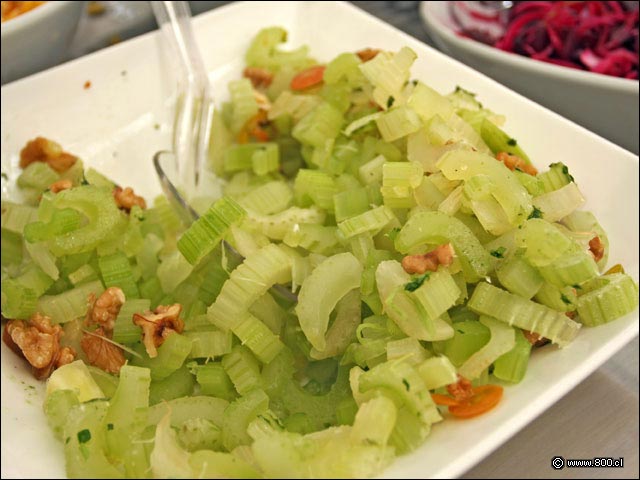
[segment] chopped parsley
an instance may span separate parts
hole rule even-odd
[[[107,426],[107,430],[111,431],[112,430],[114,429],[114,424],[112,423],[108,423]]]
[[[501,246],[501,247],[498,248],[490,252],[490,255],[494,256],[496,258],[504,258],[504,253],[506,252],[506,248]]]
[[[0,176],[1,175],[3,179],[8,180],[8,176],[5,172],[1,172]]]
[[[407,380],[403,378],[402,381],[407,391],[410,391],[410,384]]]
[[[407,291],[412,292],[418,289],[424,282],[424,281],[428,279],[430,275],[427,271],[426,273],[423,274],[413,278],[411,281],[406,284],[405,283],[404,289]]]
[[[389,96],[387,100],[387,108],[391,108],[395,101],[395,98],[393,96]]]
[[[562,173],[566,175],[570,182],[574,182],[574,177],[570,174],[567,166],[563,164],[562,165]]]
[[[541,210],[534,206],[533,209],[533,210],[527,219],[538,218],[543,218],[543,213]]]
[[[390,240],[394,241],[400,231],[400,228],[398,227],[394,227],[396,228],[393,228],[388,232],[384,235],[387,236]]]
[[[513,147],[517,146],[517,141],[513,138],[509,138],[509,140],[507,142],[508,145]]]
[[[568,305],[572,304],[571,300],[564,294],[561,294],[561,299],[563,302],[564,303]]]
[[[78,443],[83,444],[91,440],[91,432],[87,429],[85,429],[78,432],[77,435]]]

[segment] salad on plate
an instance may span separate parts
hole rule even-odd
[[[419,447],[440,422],[464,421],[500,407],[501,398],[526,375],[528,359],[539,348],[569,348],[582,328],[593,328],[623,316],[638,308],[638,286],[621,265],[608,266],[608,236],[591,212],[581,210],[583,195],[564,163],[553,163],[543,170],[504,129],[508,119],[484,107],[474,94],[459,86],[445,96],[409,73],[416,54],[408,47],[392,52],[370,48],[344,53],[323,64],[312,58],[307,47],[286,51],[280,48],[287,35],[281,27],[261,29],[246,52],[244,76],[229,83],[230,100],[214,113],[209,165],[213,177],[224,182],[222,198],[194,197],[193,204],[201,216],[193,225],[184,225],[163,196],[150,205],[129,186],[120,186],[50,139],[36,137],[21,150],[20,201],[2,201],[2,296],[3,340],[47,385],[43,406],[51,429],[62,443],[69,478],[257,478],[366,477],[378,474],[397,457]],[[237,265],[226,244],[245,258]],[[285,286],[292,295],[282,295],[273,285]]]

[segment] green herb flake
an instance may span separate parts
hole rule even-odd
[[[563,302],[564,303],[568,305],[572,304],[571,300],[564,294],[561,294],[561,299]]]
[[[541,210],[534,206],[533,210],[529,216],[528,215],[527,219],[538,218],[543,218],[543,213]]]
[[[507,142],[508,145],[513,147],[517,146],[517,142],[514,138],[510,138]]]
[[[565,176],[566,175],[570,182],[574,182],[575,181],[573,176],[570,174],[567,166],[563,164],[562,167],[562,172]]]
[[[8,176],[5,172],[1,172],[0,174],[4,180],[8,180]]]
[[[506,248],[504,247],[500,247],[490,252],[490,256],[491,255],[496,258],[504,258],[504,253],[506,252]]]
[[[424,281],[428,279],[430,274],[427,272],[423,274],[413,278],[411,281],[406,284],[405,283],[404,289],[407,291],[412,292],[418,289],[424,282]]]
[[[402,381],[407,391],[410,391],[410,384],[407,380],[403,378]]]
[[[91,432],[87,429],[85,429],[78,432],[77,435],[78,443],[83,444],[91,440]]]
[[[108,423],[107,426],[107,430],[111,431],[112,430],[114,429],[114,424],[112,423]]]
[[[399,233],[400,232],[400,228],[399,227],[395,227],[385,234],[390,240],[395,241],[395,239]]]
[[[395,98],[393,96],[389,96],[387,100],[387,108],[391,108],[395,101]]]

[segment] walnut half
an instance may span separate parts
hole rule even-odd
[[[26,143],[20,153],[20,167],[25,168],[30,164],[37,161],[46,163],[54,170],[59,173],[66,171],[75,164],[78,159],[76,156],[63,151],[61,146],[56,142],[43,137],[38,137]]]
[[[103,328],[106,332],[112,332],[114,327],[115,321],[119,313],[120,309],[125,302],[125,296],[123,291],[117,287],[109,287],[95,300],[92,294],[89,298],[90,307],[88,311],[86,321],[87,325],[96,324]]]
[[[136,205],[142,209],[146,209],[146,202],[142,197],[135,194],[132,188],[128,187],[124,188],[119,187],[115,187],[113,191],[113,195],[117,205],[119,208],[128,212]]]
[[[118,346],[109,341],[107,334],[103,328],[99,327],[93,333],[89,332],[85,332],[81,340],[81,346],[87,357],[88,362],[92,365],[96,366],[109,373],[116,374],[119,372],[121,367],[125,364],[126,360],[122,351]]]
[[[47,378],[53,370],[74,360],[76,351],[69,347],[60,347],[60,338],[63,334],[62,328],[58,325],[52,325],[50,318],[36,312],[28,321],[16,320],[9,320],[5,327],[3,335],[3,340],[12,350],[25,358],[31,366],[35,377],[39,379]]]
[[[411,255],[406,256],[403,258],[401,263],[404,270],[410,274],[423,274],[428,271],[437,271],[439,265],[448,266],[453,262],[455,252],[451,244],[444,244],[437,247],[433,250],[425,254]]]
[[[170,306],[158,306],[153,312],[147,311],[141,314],[135,313],[133,316],[133,322],[142,328],[143,343],[150,358],[157,357],[157,347],[163,343],[167,336],[175,332],[180,333],[184,330],[184,324],[183,320],[179,318],[182,308],[181,304],[174,304]]]

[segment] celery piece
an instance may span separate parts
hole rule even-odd
[[[157,356],[150,359],[143,345],[141,344],[135,346],[134,349],[139,356],[133,357],[131,363],[136,366],[149,368],[151,372],[151,380],[156,381],[163,380],[181,367],[191,351],[192,345],[192,340],[186,336],[176,333],[172,333],[166,337],[164,343],[157,348]]]
[[[311,60],[307,57],[308,47],[304,46],[293,50],[283,51],[279,50],[279,44],[284,43],[287,38],[287,31],[280,27],[270,27],[260,30],[251,43],[245,55],[245,60],[247,65],[265,67],[273,70],[277,70],[289,66],[298,69],[308,66]]]
[[[269,398],[262,389],[254,389],[229,404],[225,411],[222,427],[222,432],[223,445],[228,451],[240,445],[250,444],[251,440],[246,431],[248,425],[252,421],[259,415],[265,412],[269,406]]]
[[[515,347],[516,343],[514,331],[511,327],[491,317],[482,315],[479,322],[490,329],[490,341],[475,352],[459,367],[458,372],[460,375],[470,380],[476,380],[495,360]]]
[[[325,334],[329,324],[329,315],[340,299],[353,289],[359,287],[362,271],[362,267],[356,258],[350,253],[342,253],[330,257],[318,266],[303,283],[300,292],[296,309],[301,328],[314,348],[320,351],[325,350],[326,346]]]
[[[98,386],[103,393],[104,398],[112,398],[116,391],[119,380],[119,378],[111,374],[106,372],[100,368],[91,365],[87,365],[87,367],[91,376]]]
[[[24,237],[28,242],[33,243],[52,239],[59,235],[62,235],[78,229],[83,225],[83,217],[79,212],[71,208],[66,208],[58,210],[54,210],[50,222],[42,222],[38,221],[27,224],[24,229]]]
[[[228,87],[230,93],[232,106],[231,131],[236,134],[239,133],[248,120],[258,113],[258,105],[256,100],[251,82],[248,78],[241,79],[229,82]]]
[[[389,110],[382,115],[375,119],[376,124],[384,140],[390,142],[397,140],[417,131],[421,128],[422,124],[418,116],[413,109],[406,107],[396,107]]]
[[[199,450],[190,455],[189,463],[193,470],[204,478],[217,478],[240,479],[261,478],[259,471],[251,464],[231,453],[226,453],[209,450]]]
[[[56,258],[47,247],[45,242],[31,243],[25,242],[24,245],[29,255],[35,264],[39,266],[48,276],[55,280],[58,280],[60,273],[56,263]]]
[[[567,166],[560,162],[549,165],[549,170],[538,175],[538,179],[542,182],[543,186],[544,192],[551,192],[559,189],[574,181],[574,179],[570,174]]]
[[[588,326],[595,326],[612,321],[633,311],[638,305],[638,286],[631,277],[623,273],[616,273],[601,277],[603,285],[578,297],[577,305],[577,309],[581,322]]]
[[[333,211],[333,197],[337,192],[337,188],[333,179],[327,174],[316,170],[300,169],[296,177],[294,184],[294,194],[297,204],[307,207],[313,203],[321,208],[329,211]]]
[[[544,306],[518,296],[509,293],[485,282],[480,282],[476,287],[468,303],[468,307],[480,314],[492,316],[501,321],[514,326],[531,331],[549,339],[561,347],[565,346],[573,340],[577,334],[581,325],[561,313]]]
[[[98,279],[98,274],[90,264],[86,264],[72,272],[67,276],[72,285],[76,286],[77,285],[89,281],[93,281]]]
[[[518,144],[516,140],[508,135],[492,122],[487,119],[483,119],[481,126],[481,137],[495,155],[500,152],[506,152],[518,156],[529,164],[532,163],[527,155]]]
[[[289,206],[293,196],[290,188],[284,181],[272,181],[253,189],[241,198],[238,199],[238,203],[245,209],[265,215],[281,212]]]
[[[221,429],[209,420],[198,418],[193,419],[189,419],[182,424],[177,432],[178,442],[189,451],[221,449]],[[220,454],[223,455],[231,455],[229,454]]]
[[[3,200],[2,205],[1,223],[3,229],[22,235],[26,225],[38,220],[37,219],[37,210],[36,208]]]
[[[247,313],[244,318],[233,330],[235,334],[240,340],[242,344],[248,347],[261,362],[268,363],[280,352],[284,345],[276,335],[260,320],[251,314]],[[231,344],[228,349],[231,350]]]
[[[170,412],[170,422],[171,426],[178,427],[189,419],[200,418],[213,422],[216,426],[221,427],[223,422],[224,412],[230,402],[219,398],[210,397],[208,396],[197,395],[178,398],[159,403],[149,408],[147,420],[147,425],[156,425],[163,420],[166,414]]]
[[[576,310],[577,298],[576,290],[573,286],[559,287],[545,281],[540,288],[534,297],[537,302],[560,312],[567,312]]]
[[[339,222],[338,227],[346,238],[350,238],[361,233],[370,232],[376,233],[395,218],[392,211],[387,206],[379,206],[363,213]]]
[[[19,276],[14,279],[21,285],[32,290],[35,294],[38,297],[45,293],[55,281],[49,276],[39,267],[34,263],[27,265]]]
[[[292,136],[302,144],[309,145],[316,147],[323,147],[326,141],[335,139],[339,134],[344,122],[344,119],[340,111],[327,102],[322,102],[301,119],[296,125],[292,132]]]
[[[213,331],[185,332],[184,336],[192,341],[192,347],[188,358],[212,358],[221,356],[231,352],[232,346],[232,341],[231,332]]]
[[[321,351],[314,348],[310,351],[310,356],[314,359],[319,360],[336,356],[344,353],[349,344],[355,340],[355,331],[360,322],[361,310],[361,305],[360,296],[358,290],[354,289],[345,295],[336,305],[336,318],[327,330],[325,337],[326,345],[325,349]]]
[[[417,339],[409,337],[398,340],[393,340],[387,343],[386,347],[387,353],[387,360],[401,359],[414,366],[427,359],[430,354],[427,350],[425,350]]]
[[[113,331],[113,340],[118,343],[129,344],[139,342],[142,336],[142,331],[141,327],[133,323],[133,315],[137,313],[141,314],[151,309],[150,299],[133,299],[127,298],[125,302],[120,309],[115,321]]]
[[[115,183],[110,179],[94,169],[90,167],[85,170],[84,174],[84,178],[88,184],[98,187],[101,187],[111,189],[115,188]]]
[[[18,265],[22,262],[23,254],[22,235],[8,230],[3,227],[1,231],[1,240],[0,244],[1,250],[1,261],[3,269],[11,265]]]
[[[101,274],[104,284],[107,288],[112,287],[119,287],[124,293],[126,298],[138,298],[140,294],[133,276],[131,265],[125,254],[121,252],[117,252],[113,254],[104,256],[98,258],[98,262]]]
[[[488,328],[478,321],[463,321],[454,323],[454,337],[434,346],[435,350],[443,354],[458,368],[462,365],[476,352],[489,342],[490,338],[490,332]]]
[[[499,282],[509,291],[527,299],[531,299],[538,291],[544,282],[538,271],[522,258],[518,256],[511,256],[502,263],[496,271]]]
[[[221,364],[217,362],[210,362],[196,367],[196,378],[197,382],[200,387],[200,392],[204,395],[209,395],[228,400],[232,400],[235,395],[233,384]]]
[[[63,391],[68,390],[72,391],[76,395],[79,402],[83,403],[95,399],[104,398],[104,393],[95,381],[85,363],[81,360],[77,360],[73,362],[62,366],[53,371],[47,383],[46,391],[47,397],[57,391],[61,390]]]
[[[324,72],[323,77],[325,84],[330,85],[337,84],[340,80],[347,79],[358,72],[358,66],[362,63],[358,56],[353,53],[342,53],[334,58],[333,60],[328,63]]]
[[[205,256],[217,246],[221,239],[227,232],[230,226],[240,222],[245,215],[245,211],[233,200],[227,197],[223,197],[212,205],[207,212],[192,224],[186,232],[179,239],[177,245],[180,251],[190,264],[195,265]]]
[[[94,295],[96,298],[105,290],[100,280],[85,283],[57,295],[45,295],[39,298],[37,304],[37,310],[50,318],[53,323],[63,323],[68,322],[85,315],[88,308],[87,301],[90,295]],[[3,292],[6,287],[3,281]]]
[[[527,340],[521,330],[516,329],[515,339],[516,341],[515,346],[508,352],[502,355],[494,361],[493,375],[501,380],[513,383],[519,383],[524,377],[527,368],[528,362],[532,347],[531,343]]]
[[[233,383],[239,394],[244,395],[253,390],[261,387],[260,374],[260,367],[255,357],[247,347],[238,345],[233,348],[231,352],[222,358],[222,365],[225,371]]]
[[[535,207],[543,212],[543,218],[550,222],[555,222],[560,220],[567,216],[584,204],[585,200],[576,184],[572,182],[556,190],[542,194],[533,198],[532,202]]]
[[[475,281],[486,276],[489,271],[491,264],[490,255],[483,247],[468,227],[455,217],[451,217],[441,212],[421,212],[411,217],[402,228],[395,240],[395,247],[399,252],[407,253],[417,246],[424,244],[438,245],[449,242],[453,245],[454,249],[460,260],[467,282]]]
[[[162,380],[152,381],[150,385],[149,396],[149,404],[154,405],[162,402],[184,397],[190,396],[193,392],[196,382],[195,377],[185,365]]]
[[[434,356],[423,361],[417,366],[417,370],[425,385],[428,390],[433,390],[457,382],[457,373],[456,369],[447,356]]]
[[[33,162],[24,169],[17,179],[17,185],[22,188],[32,188],[40,191],[41,192],[49,188],[49,186],[59,178],[59,174],[54,170],[45,162]]]
[[[73,390],[66,389],[62,390],[55,390],[46,396],[43,407],[48,423],[58,440],[62,440],[64,427],[66,423],[68,415],[72,407],[80,403],[76,394]]]
[[[604,248],[604,252],[602,258],[596,262],[601,272],[604,270],[607,264],[609,253],[609,241],[606,233],[593,214],[587,211],[574,211],[574,212],[562,219],[562,223],[568,227],[572,232],[589,232],[593,235],[593,239],[596,235]]]

